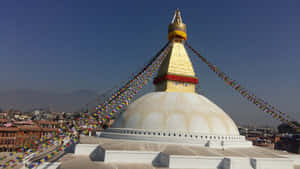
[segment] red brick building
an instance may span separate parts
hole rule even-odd
[[[41,128],[41,136],[45,136],[47,135],[54,134],[57,130],[57,129],[61,127],[61,123],[54,121],[50,121],[43,120],[39,121],[36,121],[37,125]]]
[[[16,141],[19,134],[19,129],[16,127],[0,127],[0,152],[13,151],[18,146]]]
[[[46,121],[38,121],[34,122],[30,121],[8,122],[8,121],[4,119],[0,119],[0,152],[9,151],[13,151],[17,150],[17,149],[25,146],[28,147],[32,147],[34,146],[33,141],[38,140],[43,136],[47,135],[54,134],[60,126],[58,122]]]

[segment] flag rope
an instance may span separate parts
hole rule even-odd
[[[16,166],[16,162],[22,162],[26,159],[29,163],[26,167],[31,169],[36,168],[42,163],[51,159],[58,153],[63,151],[69,146],[76,143],[80,137],[79,131],[85,126],[90,126],[91,121],[98,119],[98,125],[100,125],[105,121],[115,116],[117,112],[119,112],[128,105],[130,100],[136,95],[138,91],[142,89],[144,85],[146,85],[149,80],[159,67],[162,62],[166,57],[169,52],[171,44],[169,41],[142,70],[138,73],[121,88],[120,88],[110,97],[100,105],[95,108],[95,112],[91,114],[89,112],[83,113],[79,120],[75,120],[65,125],[54,134],[49,137],[51,138],[45,136],[38,140],[32,143],[37,147],[29,150],[27,146],[19,148],[18,151],[22,155],[17,155],[14,160],[10,160],[1,165],[0,163],[0,168],[10,168]],[[44,153],[42,158],[31,161],[34,158],[38,158],[38,156],[47,149],[56,144],[58,144],[58,148],[53,151]],[[18,152],[13,152],[9,154],[12,156]],[[87,130],[82,131],[86,133],[90,128]],[[105,106],[110,108],[103,109]],[[25,158],[30,157],[30,160]],[[91,128],[95,128],[95,125]]]
[[[223,72],[210,62],[193,48],[186,42],[185,41],[185,45],[195,53],[204,63],[208,65],[208,66],[212,71],[216,73],[217,76],[221,79],[227,84],[238,92],[239,92],[241,96],[247,99],[247,100],[255,105],[261,110],[266,113],[270,115],[275,119],[280,121],[283,123],[287,123],[290,127],[295,128],[299,128],[293,122],[287,114],[287,113],[282,112],[274,106],[270,104],[264,100],[251,93],[251,92],[241,85],[236,81],[231,78]]]

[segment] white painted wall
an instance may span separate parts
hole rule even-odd
[[[169,158],[169,168],[186,168],[209,169],[218,169],[219,165],[220,165],[224,158],[223,157],[219,157],[213,156],[215,157],[203,156],[190,156],[174,155],[170,155]]]
[[[115,162],[122,163],[139,163],[152,164],[152,163],[158,156],[160,152],[139,151],[122,151],[109,150],[105,151],[105,157],[104,162],[107,163]]]
[[[225,159],[224,157],[223,165],[222,165],[224,169],[253,169],[253,165],[252,167],[250,159],[249,157],[226,157]]]
[[[284,158],[252,158],[251,161],[254,169],[293,169],[293,160]]]
[[[94,150],[95,152],[95,149],[100,145],[96,144],[77,144],[75,147],[75,153],[73,154],[78,155],[85,155],[89,156]]]

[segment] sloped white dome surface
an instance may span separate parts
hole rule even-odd
[[[239,135],[238,129],[232,119],[220,108],[204,96],[194,93],[172,92],[152,92],[141,97],[131,104],[130,104],[128,108],[115,122],[111,128],[125,128],[149,130],[172,131],[178,131],[198,133],[213,135]]]

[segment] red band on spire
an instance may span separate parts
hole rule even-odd
[[[172,75],[168,74],[163,76],[157,77],[155,78],[153,83],[156,84],[157,84],[163,81],[168,80],[176,81],[181,82],[185,82],[189,83],[198,84],[198,79],[194,77],[190,77],[177,75]]]

